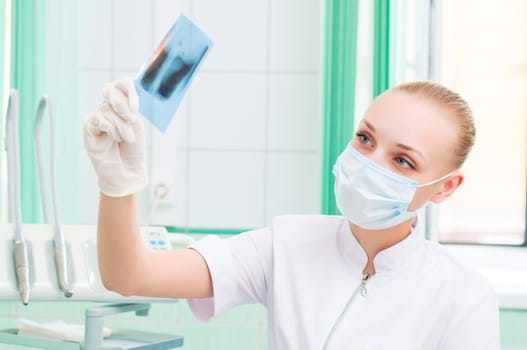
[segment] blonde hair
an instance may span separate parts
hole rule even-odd
[[[475,128],[473,114],[471,109],[466,101],[457,93],[440,84],[429,81],[416,81],[402,84],[394,87],[392,90],[397,91],[401,91],[412,94],[417,94],[426,97],[451,111],[456,120],[459,127],[459,142],[455,149],[455,156],[454,163],[457,168],[461,167],[465,161],[475,141]]]

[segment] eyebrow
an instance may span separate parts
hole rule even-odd
[[[366,126],[374,132],[375,132],[375,129],[373,125],[364,119],[362,121],[365,125],[366,123]]]
[[[397,145],[396,143],[396,147],[398,147],[405,150],[413,152],[417,154],[422,158],[424,159],[424,158],[421,152],[419,151],[418,150],[406,145],[398,143]]]
[[[417,154],[423,159],[424,159],[424,157],[422,153],[416,149],[411,147],[404,144],[399,143],[395,146],[404,150],[413,152]],[[364,119],[361,122],[365,124],[371,131],[375,132],[375,128],[371,123]]]

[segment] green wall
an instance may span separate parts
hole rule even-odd
[[[520,349],[527,348],[527,310],[502,309],[500,313],[501,342],[503,347],[514,349],[516,348]]]
[[[19,120],[20,142],[20,163],[22,215],[24,222],[31,223],[39,221],[39,210],[37,181],[34,155],[33,132],[34,115],[39,97],[44,93],[43,83],[45,38],[44,34],[46,6],[44,2],[34,2],[19,0],[12,0],[11,55],[11,84],[12,88],[19,90],[19,109],[20,115]]]

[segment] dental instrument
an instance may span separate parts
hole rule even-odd
[[[14,222],[15,235],[14,242],[14,260],[19,292],[21,301],[25,305],[29,304],[30,293],[29,264],[27,247],[22,230],[22,221],[20,191],[20,165],[19,142],[19,98],[18,91],[11,89],[8,102],[6,120],[5,148],[7,153],[8,165],[8,173],[9,217],[11,222]]]
[[[41,152],[40,143],[41,128],[44,112],[47,106],[49,122],[50,154],[50,172],[51,192],[53,211],[53,222],[54,236],[53,245],[57,275],[60,287],[63,292],[65,297],[70,298],[73,294],[68,273],[68,262],[67,249],[59,218],[59,211],[57,202],[56,179],[56,156],[54,125],[54,120],[50,98],[45,94],[39,101],[35,118],[34,138],[34,142],[37,170],[43,207],[44,215],[46,223],[51,223],[51,217],[47,192],[45,188],[44,169]]]
[[[77,324],[67,323],[62,320],[55,320],[47,322],[36,322],[36,321],[24,318],[18,318],[16,321],[16,327],[18,330],[17,336],[26,336],[43,337],[62,340],[72,342],[84,343],[85,325],[81,324]],[[111,329],[107,327],[103,327],[102,338],[108,338],[111,334]]]

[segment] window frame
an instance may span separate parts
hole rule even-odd
[[[492,243],[451,242],[443,243],[439,241],[439,206],[430,205],[426,208],[425,229],[426,238],[435,241],[443,246],[453,256],[476,270],[491,283],[497,295],[500,308],[505,309],[527,309],[527,248],[527,229],[524,235],[524,242],[520,245]],[[442,0],[429,0],[430,9],[429,16],[429,58],[428,67],[429,79],[436,80],[440,77],[440,64],[439,60],[441,47],[441,36]],[[527,205],[525,219],[527,223]]]

